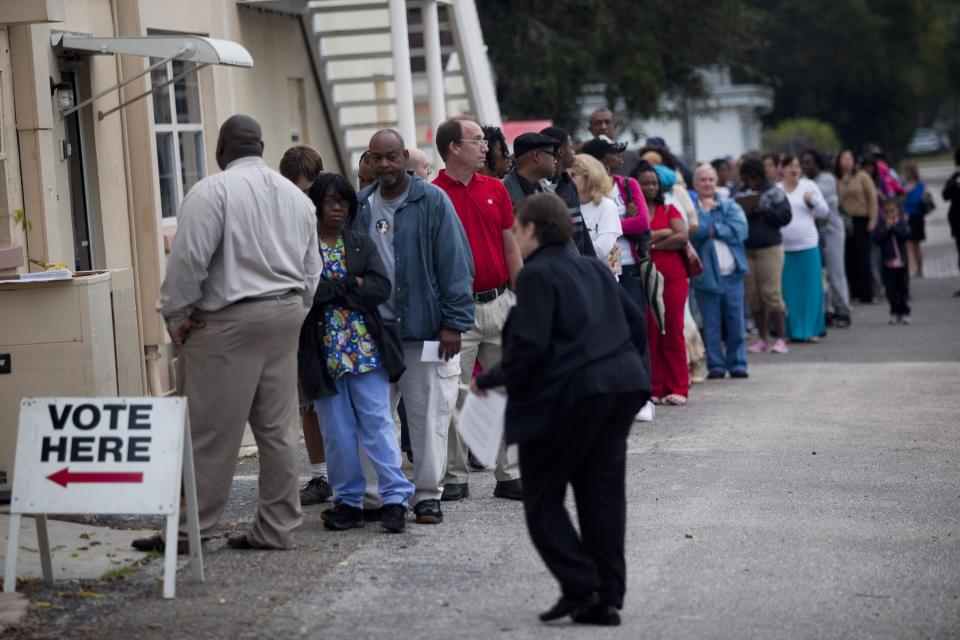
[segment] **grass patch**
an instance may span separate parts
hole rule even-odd
[[[101,576],[101,580],[124,580],[129,576],[139,570],[139,566],[135,565],[128,565],[130,566],[125,566],[114,569],[107,572]]]

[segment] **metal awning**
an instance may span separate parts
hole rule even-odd
[[[88,55],[115,54],[136,55],[160,59],[137,74],[74,106],[61,111],[61,117],[65,117],[79,110],[100,98],[174,60],[192,62],[196,64],[161,84],[105,112],[99,112],[100,119],[177,81],[209,65],[219,65],[252,68],[253,60],[248,51],[240,44],[230,41],[190,35],[103,38],[63,32],[52,32],[51,43],[55,49],[84,53]]]

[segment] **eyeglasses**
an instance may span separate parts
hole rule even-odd
[[[459,139],[459,142],[464,143],[473,143],[479,146],[488,146],[488,142],[485,138],[481,136],[476,137],[467,139]]]

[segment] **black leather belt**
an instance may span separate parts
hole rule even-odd
[[[292,289],[278,294],[271,294],[262,296],[242,298],[234,302],[234,304],[242,304],[258,302],[279,300],[291,297],[295,295],[299,295],[300,291]]]
[[[477,303],[486,303],[494,300],[506,291],[507,287],[506,282],[504,284],[494,289],[491,289],[480,292],[474,294],[474,298]]]

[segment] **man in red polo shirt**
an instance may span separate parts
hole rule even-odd
[[[475,271],[473,291],[476,303],[475,326],[462,336],[461,363],[461,381],[469,386],[476,361],[486,369],[501,360],[501,331],[514,300],[511,286],[522,266],[521,254],[512,230],[514,222],[511,202],[506,189],[500,181],[478,173],[485,163],[487,145],[482,129],[477,123],[464,119],[452,119],[441,124],[435,133],[438,150],[445,166],[433,183],[448,194],[465,230],[473,256]],[[455,416],[451,423],[448,441],[448,465],[442,500],[459,500],[469,495],[467,458],[455,426]],[[522,487],[515,448],[502,448],[495,471],[496,485],[494,496],[516,500],[522,499]],[[458,410],[466,394],[461,390],[458,399]]]

